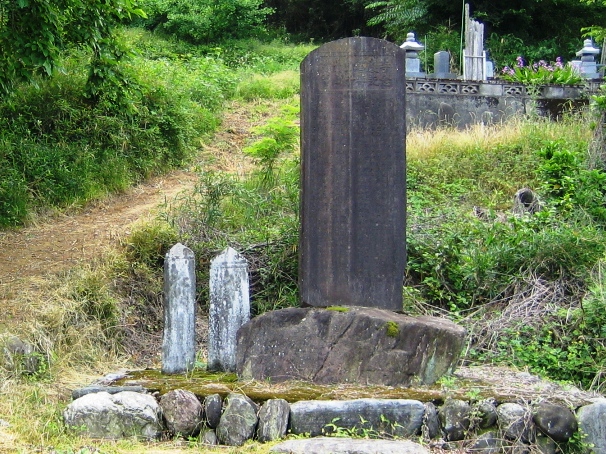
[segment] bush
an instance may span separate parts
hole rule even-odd
[[[123,190],[134,182],[183,164],[191,157],[197,139],[213,131],[218,125],[223,103],[235,90],[235,77],[221,62],[210,57],[193,57],[176,61],[136,59],[122,67],[122,71],[133,84],[128,93],[128,110],[121,104],[116,104],[111,96],[91,105],[85,96],[86,75],[80,69],[84,55],[74,50],[64,61],[66,71],[55,75],[51,80],[39,81],[38,86],[22,86],[0,105],[0,127],[2,134],[0,145],[0,173],[3,177],[0,183],[0,225],[16,225],[23,222],[32,209],[80,204],[109,192]]]
[[[264,1],[260,0],[144,0],[141,4],[142,8],[146,11],[148,18],[143,22],[146,27],[152,29],[159,27],[166,32],[175,36],[180,39],[199,44],[214,42],[230,38],[250,38],[263,32],[264,30],[263,24],[267,16],[272,13],[272,9],[262,7]]]

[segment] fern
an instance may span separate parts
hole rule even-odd
[[[366,9],[379,11],[377,15],[368,20],[368,25],[372,26],[377,25],[383,25],[388,32],[398,34],[406,33],[413,25],[427,14],[427,5],[425,1],[421,0],[383,0],[373,2],[367,5]]]

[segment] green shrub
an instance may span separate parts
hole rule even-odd
[[[143,20],[143,24],[151,29],[160,27],[166,32],[174,35],[180,39],[196,43],[207,43],[229,38],[249,38],[264,31],[263,23],[268,15],[272,13],[272,8],[263,7],[263,0],[145,0],[141,2],[141,7],[146,11],[148,18]]]
[[[224,173],[208,172],[203,173],[193,196],[169,216],[170,222],[179,227],[184,239],[194,250],[201,263],[207,264],[223,249],[228,246],[234,247],[248,259],[250,268],[252,311],[257,314],[273,309],[295,305],[297,300],[297,266],[299,169],[298,160],[293,153],[298,137],[298,128],[294,121],[298,110],[293,107],[287,107],[280,116],[270,119],[267,124],[256,128],[257,140],[244,150],[255,158],[258,167],[242,180]],[[201,300],[208,301],[207,286],[203,283],[208,281],[208,267],[204,267],[199,277]]]
[[[24,221],[31,210],[51,206],[59,207],[82,203],[110,192],[123,190],[134,182],[183,164],[191,157],[199,138],[213,131],[217,126],[224,101],[232,94],[235,87],[234,73],[213,57],[193,57],[176,61],[135,59],[121,68],[128,80],[137,82],[127,92],[129,109],[125,109],[109,93],[107,99],[104,94],[93,106],[85,96],[86,75],[80,68],[85,55],[77,50],[67,54],[64,63],[66,72],[55,74],[52,79],[39,81],[38,86],[22,86],[0,105],[0,128],[3,132],[0,144],[0,172],[3,177],[0,186],[0,225],[16,225]]]

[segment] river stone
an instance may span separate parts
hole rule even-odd
[[[257,437],[260,442],[269,442],[284,437],[287,431],[290,411],[290,406],[286,400],[282,399],[269,399],[262,405],[258,415],[259,421],[257,432]]]
[[[206,420],[205,421],[209,428],[215,429],[218,425],[221,417],[222,409],[222,404],[223,404],[221,396],[218,394],[211,394],[213,395],[206,396],[204,400],[204,412]]]
[[[219,443],[231,446],[240,446],[250,439],[254,436],[258,421],[257,415],[258,407],[251,399],[244,395],[236,393],[230,393],[227,398],[227,404],[216,430],[216,432]]]
[[[564,406],[544,402],[537,405],[533,413],[533,419],[536,426],[541,432],[557,442],[564,442],[570,439],[578,430],[578,424],[575,416],[571,410]]]
[[[278,382],[293,379],[310,381],[323,384],[346,383],[358,383],[393,386],[403,386],[432,384],[443,375],[454,370],[463,345],[465,330],[449,321],[433,317],[411,317],[376,308],[340,307],[333,310],[316,308],[290,308],[267,312],[244,325],[238,332],[237,373],[243,379],[270,380]]]
[[[63,414],[66,425],[79,431],[82,435],[93,438],[118,439],[122,438],[137,437],[148,439],[158,438],[163,430],[161,409],[152,395],[127,391],[111,395],[106,392],[88,394],[75,400],[68,405]]]
[[[194,436],[198,434],[203,424],[203,406],[194,393],[181,389],[176,389],[168,392],[161,397],[160,403],[168,430],[174,434],[179,434],[184,437]]]
[[[208,429],[203,429],[199,437],[200,442],[206,445],[217,445],[218,441],[217,436],[215,430],[207,428]]]
[[[535,450],[542,454],[556,454],[558,451],[558,446],[555,441],[551,438],[547,436],[541,436],[538,433],[534,443]]]
[[[334,432],[331,428],[326,426],[333,424],[339,428],[348,429],[369,429],[400,437],[408,437],[416,434],[421,430],[425,408],[424,404],[416,400],[400,399],[355,399],[357,400],[334,401],[300,401],[290,405],[290,432],[296,434],[303,434],[308,433],[313,437]]]
[[[35,374],[40,370],[42,354],[38,353],[33,345],[16,337],[12,336],[5,341],[3,347],[4,357],[0,364],[5,368],[10,371],[31,375]]]
[[[425,403],[425,410],[423,422],[422,433],[426,440],[430,440],[435,439],[441,437],[441,433],[440,424],[438,413],[435,405],[431,402]]]
[[[473,412],[477,419],[477,426],[481,429],[486,429],[491,427],[495,425],[497,421],[497,414],[496,407],[495,403],[493,399],[486,399],[478,402],[473,405]]]
[[[469,448],[469,452],[481,454],[498,454],[502,452],[503,446],[502,440],[500,439],[495,431],[489,431],[484,433],[477,437],[477,438]]]
[[[518,404],[514,403],[505,403],[497,406],[498,424],[499,428],[506,439],[515,440],[529,441],[532,431],[532,423],[529,412],[525,408]]]
[[[606,399],[600,399],[590,405],[582,406],[577,412],[577,418],[580,430],[587,437],[582,440],[586,443],[594,445],[593,450],[595,454],[606,454]]]
[[[324,454],[328,453],[337,454],[430,454],[429,450],[421,445],[412,441],[400,440],[374,440],[342,438],[318,437],[311,439],[303,439],[289,440],[278,444],[270,449],[270,453],[305,454]]]
[[[468,402],[460,400],[448,398],[439,409],[439,418],[444,432],[448,441],[455,441],[464,440],[466,432],[470,426],[470,422],[471,408]]]

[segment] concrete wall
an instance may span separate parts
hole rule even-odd
[[[513,116],[536,114],[554,119],[560,118],[564,112],[577,109],[589,103],[589,94],[597,90],[599,82],[591,82],[582,86],[546,86],[530,89],[521,84],[499,81],[482,82],[438,79],[407,79],[406,101],[407,127],[434,127],[441,125],[450,125],[462,128],[479,123],[489,124],[503,121]]]

